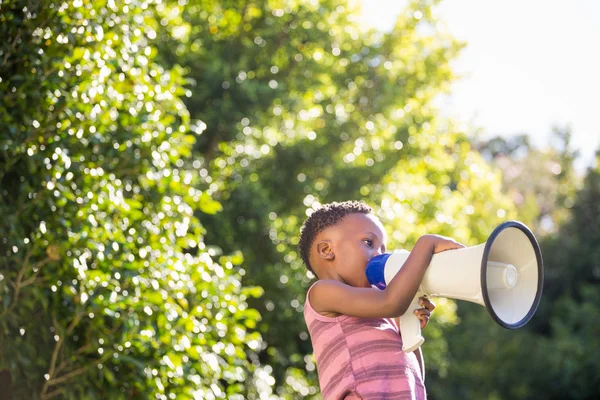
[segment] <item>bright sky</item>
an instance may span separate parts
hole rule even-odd
[[[539,146],[547,146],[552,125],[564,126],[570,124],[573,135],[573,147],[582,153],[577,166],[582,169],[593,164],[595,151],[600,147],[600,0],[443,0],[436,13],[456,38],[467,42],[467,46],[453,65],[456,72],[464,77],[453,86],[452,95],[441,103],[443,112],[456,117],[480,129],[483,136],[509,136],[521,133],[529,134],[533,143]],[[399,12],[406,4],[406,0],[361,0],[364,23],[385,31],[391,29]]]

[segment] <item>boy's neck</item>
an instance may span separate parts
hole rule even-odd
[[[334,268],[320,268],[317,270],[319,270],[318,274],[316,274],[318,280],[334,280],[347,284],[347,282],[340,277],[337,273]]]

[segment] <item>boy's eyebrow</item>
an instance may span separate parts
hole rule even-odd
[[[371,236],[375,237],[380,240],[380,241],[385,248],[386,236],[385,232],[384,232],[382,237],[381,238],[376,234],[373,232],[369,231],[366,233],[373,235]]]
[[[384,239],[384,237],[381,237],[381,238],[376,234],[373,232],[369,231],[366,233],[370,234],[375,237],[379,239],[380,238],[382,242]]]
[[[386,242],[385,234],[384,232],[384,236],[380,238],[378,235],[373,232],[369,231],[366,233],[371,235],[379,240],[383,249],[384,252],[386,249],[385,240]]]

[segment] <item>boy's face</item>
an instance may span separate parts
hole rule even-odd
[[[385,251],[386,236],[382,224],[375,216],[369,214],[355,213],[346,216],[336,225],[323,231],[323,239],[329,240],[330,250],[334,256],[331,263],[327,263],[326,268],[334,268],[337,275],[348,284],[355,287],[370,287],[365,272],[368,261],[373,257]]]

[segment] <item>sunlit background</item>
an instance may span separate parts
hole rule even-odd
[[[498,224],[516,218],[529,226],[538,238],[545,262],[546,277],[541,306],[526,327],[512,332],[496,325],[482,306],[441,299],[424,333],[429,399],[552,400],[600,398],[597,365],[600,354],[600,166],[592,167],[591,155],[600,145],[594,119],[598,111],[598,6],[595,2],[487,1],[421,0],[395,2],[365,1],[362,14],[347,0],[1,0],[0,5],[0,399],[320,400],[317,366],[303,313],[307,290],[316,278],[302,262],[297,246],[303,220],[324,203],[358,198],[371,206],[386,228],[389,249],[411,249],[422,235],[433,233],[452,237],[470,246],[483,243]],[[584,154],[576,172],[574,148]],[[461,52],[455,36],[469,44]]]
[[[572,144],[581,153],[576,165],[580,171],[593,163],[595,151],[600,143],[600,128],[597,117],[600,104],[600,1],[590,0],[557,1],[529,0],[479,1],[473,0],[446,0],[437,7],[437,13],[449,31],[458,39],[467,42],[467,46],[453,63],[455,71],[464,77],[454,84],[451,96],[441,101],[441,109],[447,116],[454,116],[471,125],[471,132],[484,137],[493,135],[508,136],[526,133],[536,146],[546,146],[550,139],[549,134],[553,125],[570,125],[572,132]],[[401,0],[361,0],[362,19],[366,25],[385,31],[391,30],[398,14],[408,2]]]

